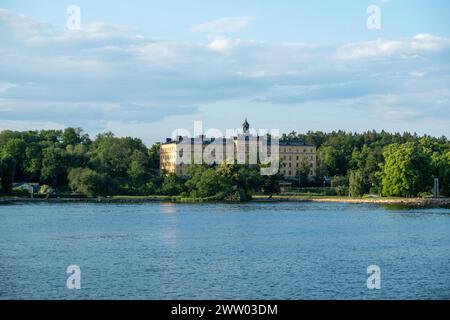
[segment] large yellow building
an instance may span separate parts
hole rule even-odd
[[[292,178],[296,176],[297,170],[301,167],[304,162],[307,162],[310,167],[310,176],[313,177],[316,171],[316,146],[302,142],[280,141],[279,145],[280,165],[280,172],[286,177]]]
[[[222,142],[223,148],[223,152],[222,156],[214,154],[209,156],[214,159],[216,164],[220,164],[224,162],[233,163],[236,158],[236,152],[234,140],[224,138],[220,139],[208,138],[201,136],[194,138],[183,137],[179,136],[174,140],[167,138],[165,143],[161,144],[160,149],[160,169],[170,173],[176,173],[180,175],[186,175],[188,171],[188,167],[194,163],[204,163],[203,160],[208,151],[208,147],[214,143],[218,143]],[[189,159],[183,161],[184,152],[190,152],[191,155]]]
[[[257,155],[259,137],[248,135],[249,125],[246,119],[243,126],[243,134],[236,137],[216,139],[203,136],[199,136],[195,138],[182,137],[178,137],[174,140],[168,138],[165,143],[161,144],[160,151],[160,168],[166,172],[171,173],[176,173],[180,175],[186,175],[188,171],[188,167],[194,163],[202,163],[205,156],[209,157],[209,163],[214,163],[219,164],[224,162],[229,163],[249,163],[248,155]],[[314,177],[316,170],[316,146],[302,142],[286,141],[279,141],[279,154],[280,164],[279,171],[287,178],[294,178],[299,168],[307,162],[310,167],[310,177]],[[210,152],[212,146],[222,144],[223,155]],[[190,152],[190,156],[184,161],[181,159],[186,158],[186,152]]]

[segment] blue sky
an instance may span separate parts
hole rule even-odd
[[[80,126],[92,134],[109,130],[121,135],[140,136],[147,144],[161,140],[177,128],[192,129],[193,120],[203,120],[205,128],[235,128],[247,116],[252,126],[259,128],[278,128],[282,131],[337,130],[362,131],[366,130],[413,131],[435,135],[450,135],[450,2],[445,0],[423,1],[389,0],[357,1],[132,1],[43,1],[1,0],[0,6],[0,129],[35,129]],[[66,28],[67,8],[72,3],[81,8],[81,30],[71,31]],[[366,28],[367,6],[375,4],[381,8],[381,30],[370,30]]]

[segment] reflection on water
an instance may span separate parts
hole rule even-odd
[[[168,214],[176,213],[176,204],[174,203],[162,203],[160,204],[161,210],[162,212]]]
[[[405,210],[390,206],[323,203],[180,204],[158,203],[120,205],[112,204],[38,204],[8,205],[0,207],[0,299],[20,298],[37,299],[45,298],[68,299],[347,299],[450,299],[450,210],[442,208],[412,208]],[[65,289],[67,265],[78,264],[82,271],[82,290],[72,291]],[[380,266],[382,275],[382,290],[368,290],[366,268],[374,264]]]
[[[381,205],[384,209],[389,210],[403,211],[422,210],[428,210],[428,212],[434,211],[432,210],[437,208],[436,212],[447,214],[450,214],[450,210],[439,210],[442,209],[450,209],[450,207],[445,205],[437,206],[431,205],[427,206],[419,205],[411,205],[391,204],[383,204]]]

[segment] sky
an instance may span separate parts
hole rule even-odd
[[[254,129],[278,129],[282,132],[316,130],[329,131],[342,129],[347,131],[386,130],[392,132],[406,131],[450,137],[450,2],[446,0],[412,1],[403,0],[281,1],[203,1],[112,1],[0,0],[0,130],[60,129],[68,126],[81,127],[92,135],[110,130],[119,136],[138,136],[148,144],[163,140],[180,127],[193,132],[193,121],[203,121],[203,129],[217,128],[224,133],[226,129],[238,128],[246,116]],[[71,17],[66,8],[76,4],[80,10],[80,30],[68,29],[67,20]],[[372,4],[380,9],[380,29],[369,29],[366,24],[372,13],[366,11]]]

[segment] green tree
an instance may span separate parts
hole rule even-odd
[[[53,144],[61,142],[62,138],[62,131],[60,130],[41,130],[39,133],[40,138],[44,141],[49,142],[47,143]]]
[[[320,164],[320,170],[324,176],[335,176],[338,170],[337,165],[338,167],[337,158],[337,153],[335,149],[331,146],[324,146],[318,149],[318,161]]]
[[[74,128],[70,127],[63,130],[61,137],[61,141],[63,146],[67,146],[70,145],[74,146],[82,143],[86,144],[91,143],[87,134],[83,134],[83,130],[80,128]]]
[[[349,193],[349,180],[347,176],[334,176],[331,181],[331,187],[333,187],[337,194],[337,195],[342,196],[347,196]]]
[[[47,195],[47,196],[53,193],[54,192],[53,188],[48,185],[44,184],[45,185],[41,185],[38,193],[43,195]]]
[[[87,168],[74,168],[69,171],[68,179],[70,188],[74,191],[85,195],[89,197],[113,195],[117,190],[117,184],[115,180],[105,174],[101,174],[91,169]]]
[[[260,173],[260,167],[256,165],[247,166],[249,165],[228,164],[224,163],[217,168],[219,175],[223,178],[224,188],[224,197],[226,200],[237,201],[243,201],[250,200],[254,192],[260,190],[262,181]]]
[[[39,181],[41,175],[42,163],[42,148],[40,144],[36,143],[32,143],[27,145],[25,151],[25,158],[23,162],[24,173],[27,178],[26,180]]]
[[[25,154],[26,144],[24,140],[20,138],[14,138],[7,141],[5,145],[2,148],[2,154],[5,155],[12,156],[15,161],[15,169],[14,176],[16,180],[23,181],[25,176],[24,173],[23,163],[25,158]]]
[[[160,193],[164,195],[174,196],[179,195],[185,191],[186,190],[183,179],[174,173],[169,173],[165,178],[163,183],[160,188]]]
[[[262,190],[264,194],[269,195],[269,198],[272,198],[273,194],[278,194],[280,191],[280,183],[283,179],[283,175],[279,173],[272,175],[267,175],[262,177]]]
[[[0,193],[4,194],[8,194],[8,195],[12,193],[12,184],[14,180],[16,161],[13,156],[5,153],[3,153],[0,157]]]
[[[367,179],[365,175],[362,170],[353,170],[349,171],[349,195],[353,197],[359,197],[365,194],[368,190]]]
[[[61,190],[68,188],[67,173],[72,168],[88,168],[94,171],[104,179],[113,179],[115,185],[120,187],[114,192],[122,194],[148,194],[161,191],[166,175],[159,171],[159,144],[155,144],[149,149],[138,139],[129,137],[119,138],[110,133],[100,134],[93,143],[80,128],[67,128],[63,130],[19,131],[5,130],[0,132],[0,158],[4,158],[0,176],[8,191],[13,181],[28,181],[48,183]],[[413,133],[389,133],[384,131],[378,132],[372,130],[361,133],[338,131],[326,133],[320,131],[303,133],[291,132],[282,136],[282,140],[302,141],[317,145],[318,149],[316,180],[309,183],[322,186],[324,177],[351,175],[349,171],[356,171],[362,174],[367,182],[363,192],[382,193],[383,186],[390,193],[411,195],[417,192],[431,192],[433,177],[439,177],[442,194],[449,194],[449,161],[450,141],[445,137],[419,136]],[[218,174],[221,187],[220,193],[224,198],[232,200],[248,200],[254,192],[263,191],[268,194],[276,193],[279,186],[279,177],[262,177],[257,166],[228,165],[215,167],[216,172],[210,171],[203,178],[203,173],[197,178],[191,176],[192,189],[202,195],[215,193],[218,183],[210,178]],[[421,176],[421,179],[412,179],[405,173],[404,177],[395,181],[386,173],[391,165],[386,163],[383,152],[388,145],[395,144],[401,145],[414,143],[415,153],[419,154],[405,172]],[[348,187],[348,184],[334,186],[339,194],[346,194]],[[402,186],[402,181],[415,181],[411,188]],[[416,159],[429,159],[424,163],[416,164]],[[394,185],[401,185],[400,191],[395,189]],[[183,192],[186,191],[181,178]],[[204,192],[210,188],[213,192]],[[427,180],[421,185],[421,180]]]
[[[149,168],[154,172],[155,172],[159,171],[160,167],[160,150],[161,144],[159,143],[155,143],[157,144],[153,144],[151,148],[148,150],[149,164]]]
[[[226,192],[226,187],[224,177],[219,174],[215,168],[205,168],[202,166],[198,166],[197,170],[193,170],[194,174],[186,183],[186,186],[190,192],[191,196],[196,197],[208,197],[217,196],[220,194],[224,195]]]
[[[48,182],[51,186],[55,187],[63,185],[67,182],[68,158],[67,152],[63,149],[54,146],[43,149],[43,154],[41,176],[41,181]]]
[[[100,173],[104,173],[111,177],[114,177],[119,183],[121,187],[121,192],[126,193],[135,193],[144,188],[149,177],[149,165],[148,150],[141,140],[129,137],[121,138],[114,137],[113,133],[99,134],[92,145],[89,166]]]
[[[146,179],[147,175],[146,170],[144,165],[141,161],[135,160],[133,160],[130,165],[130,167],[127,172],[130,178],[130,180],[131,190],[135,193],[140,193],[144,192],[145,188]]]
[[[296,172],[296,177],[299,183],[299,187],[304,187],[308,185],[309,178],[311,171],[311,169],[310,164],[308,160],[304,155],[301,160],[299,167]]]
[[[433,175],[435,178],[439,178],[440,185],[442,194],[445,195],[450,196],[450,150],[444,153],[434,153],[432,157],[432,165],[434,173]]]
[[[424,153],[422,148],[415,142],[409,142],[402,144],[391,144],[384,150],[385,163],[383,167],[382,180],[382,190],[384,195],[389,196],[415,196],[422,192],[431,191],[432,180],[431,161],[430,156]]]
[[[68,157],[68,163],[70,167],[87,167],[89,162],[89,148],[88,146],[84,144],[80,144],[74,145],[68,144],[65,149],[67,153]]]

